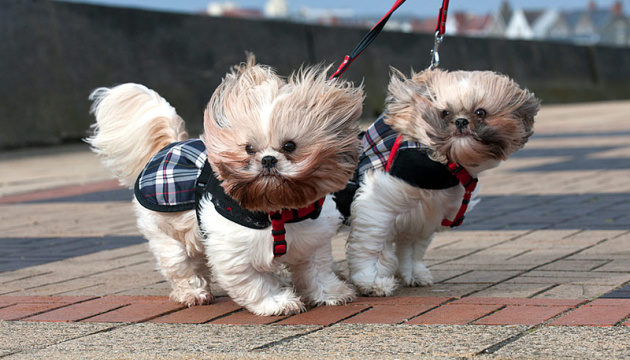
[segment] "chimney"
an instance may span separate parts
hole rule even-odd
[[[616,1],[613,5],[611,9],[611,13],[616,16],[622,15],[623,13],[623,5],[621,1]]]
[[[592,0],[593,1],[589,1],[588,8],[589,12],[590,10],[591,12],[596,10],[597,8],[597,6],[596,1]]]

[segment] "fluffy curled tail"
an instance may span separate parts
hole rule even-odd
[[[185,123],[177,114],[174,108],[156,92],[142,85],[129,83],[110,88],[99,88],[92,92],[89,99],[93,101],[91,109],[96,118],[96,123],[92,125],[93,135],[85,140],[99,156],[104,166],[118,178],[121,184],[131,188],[146,164],[154,154],[170,143],[187,139],[188,135],[185,129]]]

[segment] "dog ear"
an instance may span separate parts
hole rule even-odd
[[[533,93],[526,89],[524,89],[520,95],[518,99],[513,99],[520,102],[520,106],[515,110],[516,116],[522,120],[529,135],[533,133],[532,129],[534,124],[534,118],[537,114],[540,109],[541,105],[541,100],[536,97]]]

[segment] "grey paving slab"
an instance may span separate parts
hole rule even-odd
[[[6,359],[32,358],[37,359],[71,359],[79,357],[93,359],[185,359],[199,358],[226,359],[238,358],[251,359],[371,359],[459,359],[472,356],[496,344],[522,333],[528,328],[521,326],[461,326],[371,325],[339,324],[324,328],[316,326],[290,326],[278,325],[264,326],[196,325],[146,324],[120,325],[108,328],[97,324],[91,327],[84,324],[62,324],[54,329],[62,335],[31,343],[25,343],[7,349],[15,354]],[[14,340],[28,330],[36,340],[47,329],[31,323],[12,323],[12,329],[17,329],[15,337],[7,340]]]
[[[104,331],[115,326],[104,324],[52,323],[44,323],[14,322],[0,321],[0,351],[9,354],[16,354],[14,358],[25,358],[23,351],[38,351],[46,348],[50,346]]]
[[[27,343],[13,346],[11,350],[18,353],[6,358],[13,359],[35,358],[42,359],[181,359],[208,358],[242,358],[253,352],[253,358],[264,358],[255,349],[269,345],[281,340],[304,335],[321,328],[317,326],[248,326],[216,325],[145,324],[121,324],[111,328],[106,332],[95,332],[94,329],[108,328],[98,324],[91,326],[82,323],[72,326],[61,326],[53,327],[57,332],[72,333],[61,337],[56,337],[44,343],[36,342],[33,347]],[[47,330],[28,323],[17,323],[12,326],[20,332],[11,339],[15,342],[29,330],[32,338],[47,337],[42,332]]]
[[[529,332],[521,338],[502,347],[490,356],[483,356],[479,359],[493,358],[518,359],[630,359],[630,327],[545,327],[540,329]]]

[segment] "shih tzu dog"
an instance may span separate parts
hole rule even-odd
[[[540,101],[530,92],[521,88],[507,77],[488,71],[459,71],[449,72],[435,69],[414,73],[410,79],[394,69],[390,82],[384,115],[368,128],[362,140],[362,150],[355,179],[358,189],[351,205],[351,229],[348,241],[347,256],[350,278],[362,294],[376,296],[390,296],[398,284],[397,278],[407,286],[430,286],[433,278],[422,259],[435,233],[461,224],[470,202],[475,200],[478,173],[497,166],[525,144],[533,132],[534,117],[540,108]]]
[[[355,169],[359,152],[358,125],[363,99],[362,89],[344,81],[328,83],[326,75],[328,68],[318,66],[302,69],[287,79],[279,77],[272,68],[256,63],[253,56],[249,56],[247,62],[234,67],[213,94],[204,113],[204,133],[201,139],[189,139],[183,121],[169,104],[155,92],[139,84],[125,84],[110,88],[99,88],[92,93],[92,111],[95,115],[94,134],[86,140],[101,158],[104,165],[135,193],[134,205],[139,229],[148,240],[161,272],[172,286],[171,299],[189,306],[211,303],[214,299],[209,287],[210,280],[216,281],[235,302],[257,315],[274,315],[298,313],[305,310],[305,305],[331,305],[344,304],[354,299],[354,289],[334,275],[330,241],[340,225],[341,217],[330,194],[344,187]],[[292,286],[288,286],[275,274],[286,267],[291,272]]]

